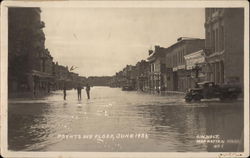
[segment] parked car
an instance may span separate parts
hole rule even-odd
[[[199,83],[198,84],[196,88],[192,88],[188,90],[185,96],[185,101],[188,102],[193,101],[191,100],[197,101],[201,101],[199,100],[203,99],[220,98],[220,100],[231,99],[237,99],[241,92],[241,88],[240,87],[236,85],[232,85],[228,84],[220,86],[215,84],[214,82],[206,81]]]
[[[122,87],[122,91],[130,91],[134,90],[133,86],[129,85],[125,85],[123,86]]]

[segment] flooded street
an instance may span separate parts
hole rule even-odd
[[[82,90],[82,100],[78,102],[76,90],[67,91],[67,100],[63,101],[63,92],[59,91],[53,92],[46,98],[34,100],[26,100],[22,99],[14,100],[9,100],[8,123],[8,138],[9,150],[40,151],[105,151],[124,152],[157,151],[161,152],[180,151],[242,151],[243,135],[243,101],[232,101],[228,102],[212,101],[205,101],[194,103],[185,103],[183,96],[177,95],[162,96],[149,94],[140,92],[130,92],[122,91],[118,88],[100,87],[93,87],[91,90],[91,99],[87,100],[86,91]],[[206,143],[202,143],[201,140],[211,140]],[[217,141],[211,142],[212,139]],[[210,136],[214,138],[206,138]]]

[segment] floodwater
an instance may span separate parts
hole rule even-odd
[[[67,91],[67,100],[63,101],[63,91],[52,92],[48,97],[34,100],[20,99],[9,100],[8,119],[8,150],[21,151],[90,151],[135,152],[178,152],[187,151],[194,152],[207,151],[211,152],[238,151],[243,151],[243,101],[241,100],[226,102],[221,102],[217,100],[192,103],[185,103],[182,95],[170,95],[166,96],[156,95],[133,91],[122,91],[118,88],[100,87],[93,87],[91,90],[91,99],[87,100],[86,94],[84,90],[82,92],[82,100],[78,102],[76,90]]]

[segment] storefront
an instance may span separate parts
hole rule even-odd
[[[203,50],[199,50],[199,51],[186,55],[184,57],[186,61],[186,81],[187,87],[185,88],[190,88],[195,86],[195,83],[205,81],[206,79],[206,75],[207,69],[206,65],[205,55]]]
[[[32,72],[28,74],[28,81],[30,88],[31,86],[31,91],[33,94],[33,96],[39,96],[47,94],[52,90],[53,90],[54,78],[51,74],[46,73],[34,70],[32,70]]]

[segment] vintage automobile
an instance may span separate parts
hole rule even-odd
[[[193,101],[191,100],[197,101],[201,101],[199,100],[204,99],[219,98],[220,100],[233,99],[231,100],[237,99],[241,92],[241,88],[239,86],[235,85],[226,84],[221,86],[214,84],[214,82],[206,81],[205,81],[198,83],[196,86],[196,88],[192,88],[188,90],[185,96],[185,101],[188,102]]]
[[[132,86],[128,84],[129,85],[126,85],[122,86],[122,91],[130,91],[134,90],[133,86]]]

